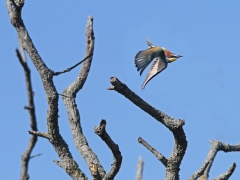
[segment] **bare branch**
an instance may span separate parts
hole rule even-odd
[[[228,171],[222,174],[213,180],[228,180],[233,173],[236,167],[236,165],[237,164],[233,163],[228,170]]]
[[[92,54],[93,54],[94,48],[95,39],[94,35],[93,26],[93,18],[94,17],[90,16],[88,17],[88,21],[86,29],[86,42],[85,57],[87,57]],[[79,80],[77,80],[75,81],[76,85],[77,85],[75,89],[73,88],[75,91],[76,94],[83,86],[88,76],[88,74],[90,70],[92,59],[92,55],[88,60],[84,61],[83,65],[78,76]]]
[[[203,175],[203,177],[205,177],[204,174],[204,172],[209,164],[209,162],[205,162],[200,169],[193,174],[188,180],[195,180]]]
[[[24,106],[24,109],[29,110],[33,109],[35,107],[31,106]],[[35,93],[33,92],[32,92],[33,94]]]
[[[42,153],[38,153],[40,154],[36,154],[30,157],[30,159],[37,157],[42,155]]]
[[[29,134],[31,134],[35,136],[37,136],[48,139],[50,138],[48,134],[48,133],[39,132],[37,131],[33,131],[29,130],[29,132],[28,130]]]
[[[67,98],[74,98],[72,97],[66,96],[62,94],[58,94],[58,95],[63,96]]]
[[[165,159],[165,156],[160,153],[154,148],[150,145],[143,139],[140,137],[138,138],[138,142],[142,144],[144,146],[151,152],[152,152],[159,161],[161,161],[164,166],[167,167],[167,163],[168,161],[166,157]]]
[[[25,81],[27,79],[26,74],[27,73],[29,74],[27,74],[29,78],[30,76],[30,68],[29,70],[27,63],[26,64],[26,60],[23,59],[21,54],[20,53],[18,49],[14,50],[16,51],[16,56],[17,56],[19,61],[23,68],[25,73]]]
[[[70,71],[82,63],[90,57],[94,55],[92,54],[88,54],[90,55],[84,58],[84,59],[73,66],[62,71],[58,72],[54,72],[53,75],[53,76],[57,76],[63,73],[69,72]]]
[[[139,160],[137,166],[136,180],[143,180],[142,176],[143,172],[143,167],[144,163],[141,156],[140,155]]]
[[[177,119],[172,118],[166,114],[155,108],[150,105],[143,100],[137,95],[128,88],[128,87],[115,77],[110,77],[110,81],[112,85],[109,89],[110,90],[114,90],[126,97],[128,99],[137,106],[150,115],[165,126],[172,132],[175,139],[174,147],[173,151],[171,155],[168,159],[166,170],[166,179],[171,180],[178,180],[179,178],[180,165],[186,150],[187,146],[187,142],[186,137],[184,131],[182,127],[185,123],[183,120]]]
[[[76,147],[82,156],[89,166],[92,163],[97,166],[100,175],[102,179],[104,177],[106,173],[96,155],[89,146],[86,138],[83,133],[81,125],[80,116],[79,110],[78,110],[75,98],[77,96],[76,95],[83,86],[87,78],[88,74],[90,70],[92,60],[92,56],[94,49],[94,45],[95,39],[93,29],[93,17],[89,15],[86,30],[86,46],[85,57],[88,57],[84,62],[81,68],[80,72],[78,76],[72,84],[71,84],[64,90],[62,94],[62,98],[66,107],[68,114],[69,126],[70,124],[72,134],[74,141]],[[97,178],[94,175],[93,178]]]
[[[230,152],[235,151],[240,151],[240,144],[236,145],[232,145],[220,142],[220,141],[217,140],[213,141],[213,140],[209,142],[212,144],[206,159],[203,166],[207,164],[208,163],[205,170],[204,171],[204,175],[203,175],[207,180],[209,176],[209,172],[212,166],[214,159],[215,158],[218,151]],[[197,173],[194,173],[189,179],[193,180],[197,179],[197,176],[194,175]]]
[[[20,63],[22,66],[24,70],[26,86],[28,98],[28,107],[32,107],[30,108],[28,108],[28,110],[30,118],[30,124],[31,130],[36,131],[38,131],[37,126],[36,116],[35,113],[35,109],[32,86],[31,81],[31,75],[30,70],[26,62],[25,56],[22,56],[18,50],[17,48],[16,50],[16,54]],[[28,169],[29,161],[31,158],[31,153],[37,141],[37,136],[31,136],[29,141],[28,146],[26,150],[22,155],[21,167],[21,171],[20,180],[25,180],[29,179]],[[22,46],[20,42],[20,46],[22,50]],[[22,52],[24,55],[23,49]]]
[[[48,104],[47,119],[47,126],[48,130],[47,135],[43,133],[42,134],[35,131],[29,131],[29,133],[36,135],[42,135],[42,137],[48,138],[61,160],[61,166],[72,179],[77,179],[81,180],[86,179],[85,175],[79,168],[76,162],[74,161],[66,143],[59,132],[58,121],[58,94],[53,82],[53,73],[46,65],[40,56],[32,41],[22,20],[21,15],[22,7],[25,1],[19,0],[16,5],[13,0],[6,0],[6,4],[9,16],[12,24],[15,28],[23,48],[26,50],[33,63],[39,74],[42,80],[43,86],[45,90]]]
[[[111,77],[110,80],[110,81],[112,85],[109,89],[108,87],[109,90],[114,90],[121,94],[131,101],[137,106],[160,122],[164,125],[170,130],[178,129],[178,128],[183,126],[185,123],[183,120],[177,119],[172,118],[159,110],[153,107],[142,99],[128,88],[128,87],[115,77]]]
[[[114,162],[113,162],[111,170],[104,176],[103,180],[113,180],[117,173],[118,173],[121,166],[122,161],[122,157],[121,153],[117,144],[116,145],[106,131],[106,120],[102,120],[100,124],[101,125],[97,127],[97,126],[94,127],[94,131],[107,145],[111,150],[113,154],[114,158]]]
[[[214,160],[217,153],[219,151],[229,152],[234,151],[240,151],[240,144],[236,145],[231,145],[224,143],[221,142],[217,140],[213,141],[213,140],[209,142],[212,144],[212,145],[205,161],[205,162],[208,161],[210,162],[206,169],[204,173],[205,177],[209,178],[209,173]]]

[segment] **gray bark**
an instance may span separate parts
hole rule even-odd
[[[140,158],[139,156],[139,160],[137,165],[136,180],[143,180],[142,176],[143,172],[143,167],[144,163],[141,156]]]
[[[82,180],[87,179],[84,173],[79,169],[78,165],[73,158],[70,152],[66,143],[59,132],[58,121],[58,94],[53,82],[53,71],[49,69],[40,56],[32,41],[26,28],[21,17],[21,11],[24,4],[24,1],[15,2],[11,0],[7,0],[6,2],[8,13],[10,17],[11,22],[13,26],[16,30],[22,46],[27,52],[39,74],[41,78],[46,94],[47,101],[48,105],[47,116],[47,132],[45,133],[40,132],[36,131],[28,131],[33,135],[38,135],[47,138],[51,144],[52,144],[60,159],[60,161],[56,161],[54,162],[64,169],[69,176],[73,179],[77,179]]]
[[[228,180],[229,178],[233,173],[236,167],[236,165],[234,162],[227,171],[216,178],[213,180]]]
[[[113,180],[116,175],[119,171],[121,166],[122,160],[122,156],[120,151],[118,145],[114,143],[114,142],[111,138],[106,131],[106,120],[102,120],[100,124],[100,126],[96,126],[94,127],[94,131],[107,145],[112,152],[112,153],[114,157],[114,161],[112,165],[111,165],[112,167],[110,171],[104,176],[102,180]]]
[[[171,155],[168,159],[167,161],[166,172],[166,179],[169,180],[178,180],[179,178],[180,165],[186,150],[187,146],[187,142],[185,134],[182,126],[186,123],[183,120],[171,118],[171,117],[157,109],[153,107],[142,99],[128,88],[128,87],[115,77],[113,77],[109,79],[112,85],[112,86],[107,89],[112,90],[114,90],[126,97],[128,99],[137,106],[150,115],[169,129],[173,134],[175,140],[174,143],[174,147]]]
[[[196,171],[189,179],[190,180],[195,180],[199,177],[202,177],[200,178],[204,179],[208,180],[210,170],[212,166],[214,160],[218,152],[218,151],[229,152],[234,152],[240,151],[240,144],[234,145],[227,144],[219,141],[217,140],[213,141],[210,141],[211,145],[211,147],[208,154],[206,159],[202,166],[201,171],[201,173],[198,172],[201,170]],[[235,168],[235,167],[230,169],[232,169],[232,172],[229,177],[231,176]]]
[[[34,95],[34,93],[32,89],[31,78],[31,73],[29,68],[27,64],[26,58],[24,54],[23,48],[22,47],[20,39],[19,41],[22,54],[16,49],[16,54],[21,65],[22,65],[24,72],[26,85],[28,100],[28,106],[23,107],[27,110],[28,110],[30,118],[30,124],[31,130],[36,131],[38,131],[37,126],[37,124],[35,112]],[[31,158],[31,154],[34,147],[37,141],[37,136],[31,135],[26,151],[22,154],[21,160],[21,171],[20,180],[28,180],[30,176],[29,177],[28,170],[29,162]]]
[[[94,49],[94,45],[95,39],[93,29],[93,20],[92,16],[89,16],[87,25],[86,30],[86,46],[85,57],[89,57],[85,60],[79,74],[74,81],[74,82],[69,85],[63,92],[62,98],[63,100],[68,113],[68,117],[69,123],[74,141],[76,147],[82,156],[89,166],[93,164],[97,165],[98,172],[100,176],[98,179],[101,177],[102,178],[106,175],[105,171],[96,155],[89,146],[89,145],[86,138],[83,133],[81,125],[80,114],[80,113],[77,107],[76,101],[75,99],[77,94],[83,86],[84,85],[89,73],[91,65],[92,60],[92,56],[88,56],[92,54],[93,54]],[[92,177],[95,179],[97,178],[96,177]]]

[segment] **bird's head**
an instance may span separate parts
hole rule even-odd
[[[178,55],[171,52],[165,48],[162,47],[163,51],[164,50],[166,57],[168,61],[168,63],[171,63],[175,61],[179,58],[183,56],[179,55]]]

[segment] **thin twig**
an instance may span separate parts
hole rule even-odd
[[[50,138],[48,133],[45,133],[37,131],[33,131],[30,130],[28,131],[30,135],[31,134],[35,136],[37,136],[48,139]]]
[[[40,154],[36,154],[30,157],[30,158],[34,158],[42,155],[42,153],[38,153]]]
[[[82,63],[89,58],[93,56],[93,52],[92,54],[90,54],[81,61],[79,62],[73,66],[62,71],[58,72],[54,72],[53,75],[54,76],[58,76],[59,75],[70,71]]]
[[[26,86],[28,98],[28,106],[23,107],[28,110],[30,118],[30,124],[31,130],[36,131],[38,131],[37,126],[37,122],[35,113],[34,94],[32,88],[31,79],[31,75],[30,70],[27,64],[25,57],[21,55],[18,49],[16,49],[16,54],[20,63],[22,66],[24,70]],[[32,135],[30,138],[27,149],[26,150],[22,155],[21,170],[20,180],[25,180],[29,179],[28,169],[29,161],[31,158],[31,153],[36,144],[37,140],[37,136]],[[20,43],[20,47],[22,47],[21,43]],[[24,53],[23,50],[22,53]],[[20,40],[18,41],[21,42]]]
[[[68,98],[72,98],[74,97],[70,97],[63,94],[59,94],[57,95],[63,96]]]
[[[113,162],[111,170],[107,173],[103,179],[104,180],[113,180],[117,173],[118,173],[121,166],[122,161],[122,157],[121,153],[117,144],[116,145],[106,131],[106,120],[102,120],[100,124],[100,126],[96,126],[94,127],[94,131],[107,145],[111,150],[113,154],[114,158],[114,162]]]
[[[154,154],[157,159],[161,162],[162,162],[162,163],[166,168],[167,166],[167,161],[168,163],[167,157],[166,159],[164,155],[163,155],[150,145],[143,139],[140,137],[138,139],[139,144],[140,143],[145,147],[151,152],[153,153],[151,154]]]
[[[18,49],[14,50],[16,51],[16,56],[17,54],[18,59],[24,70],[25,71],[30,74],[30,70],[26,62],[26,60],[24,60]],[[26,80],[26,75],[25,78]]]

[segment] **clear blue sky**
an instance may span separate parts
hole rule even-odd
[[[96,39],[94,57],[90,73],[83,89],[77,94],[77,101],[81,116],[82,127],[90,146],[98,156],[106,171],[110,170],[113,157],[110,151],[98,136],[94,134],[93,127],[99,124],[101,119],[107,119],[107,131],[119,146],[123,156],[123,162],[120,170],[115,180],[130,180],[135,178],[136,168],[138,157],[142,156],[145,163],[143,177],[147,180],[165,179],[165,168],[152,154],[136,141],[139,135],[167,157],[171,154],[173,146],[173,137],[170,131],[117,92],[106,90],[110,86],[109,77],[116,76],[130,88],[150,104],[175,118],[185,119],[186,123],[184,127],[188,142],[186,154],[182,162],[180,175],[181,179],[186,179],[193,173],[201,167],[210,148],[209,140],[218,140],[232,144],[240,143],[240,117],[239,113],[240,101],[240,73],[239,69],[240,37],[240,14],[239,10],[240,1],[135,1],[126,1],[26,1],[22,14],[26,26],[31,37],[41,56],[49,68],[57,71],[62,70],[76,63],[84,57],[85,45],[85,29],[88,15],[92,15],[94,19],[94,29]],[[1,141],[1,169],[0,176],[4,179],[18,179],[20,174],[20,156],[25,151],[29,138],[29,114],[23,107],[28,104],[23,71],[15,55],[15,48],[18,47],[17,33],[10,23],[4,0],[0,6],[0,18],[1,22],[0,37],[1,109],[0,133]],[[137,52],[147,48],[145,40],[146,35],[156,45],[165,47],[175,53],[183,55],[179,60],[169,65],[168,68],[150,82],[144,91],[141,90],[141,85],[145,78],[147,70],[141,77],[134,66],[134,58]],[[43,153],[42,157],[31,159],[29,171],[31,179],[37,180],[48,179],[56,179],[61,180],[70,179],[66,173],[52,162],[53,159],[59,159],[52,146],[47,140],[39,138],[33,154]],[[46,131],[46,113],[47,107],[45,93],[39,76],[28,57],[28,63],[32,70],[32,79],[35,96],[36,112],[39,131]],[[219,152],[210,171],[210,180],[227,170],[234,161],[237,167],[231,179],[240,179],[240,153],[235,152],[229,153]],[[66,110],[60,97],[59,104],[59,124],[61,133],[68,144],[73,155],[82,170],[91,178],[89,170],[83,159],[75,148],[68,123]],[[54,78],[55,85],[59,93],[73,81],[78,74],[79,68],[68,73]]]

